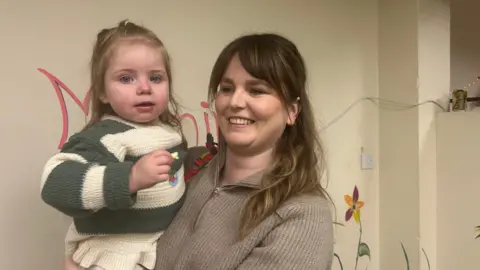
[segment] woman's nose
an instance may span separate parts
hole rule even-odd
[[[244,108],[246,105],[246,95],[245,97],[246,92],[245,91],[241,89],[236,89],[238,90],[235,90],[231,97],[230,102],[230,106],[236,108]]]

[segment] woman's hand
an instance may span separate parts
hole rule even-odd
[[[174,160],[169,151],[163,150],[158,150],[144,156],[139,160],[135,164],[132,168],[130,176],[130,192],[134,193],[140,190],[148,188],[158,183],[166,181],[170,179],[169,171]]]

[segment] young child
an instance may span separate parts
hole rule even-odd
[[[185,190],[183,163],[186,148],[186,144],[177,115],[177,103],[172,95],[169,58],[163,43],[152,31],[128,21],[122,21],[115,27],[99,31],[91,60],[91,80],[92,102],[91,119],[83,130],[73,135],[57,154],[46,163],[42,177],[41,196],[45,203],[74,218],[66,236],[66,255],[69,262],[73,262],[73,269],[93,269],[116,270],[153,269],[155,264],[156,242],[172,220],[182,204]]]

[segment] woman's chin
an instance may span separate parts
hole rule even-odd
[[[242,134],[231,134],[228,136],[224,136],[226,142],[229,147],[234,148],[244,148],[249,146],[252,145],[253,141],[254,140]]]

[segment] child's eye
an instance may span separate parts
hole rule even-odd
[[[260,95],[265,93],[265,91],[258,89],[251,89],[250,92],[251,95]]]
[[[151,81],[155,83],[159,83],[163,81],[163,77],[158,75],[152,75],[150,78]]]
[[[125,83],[125,84],[133,82],[134,79],[130,76],[126,75],[120,77],[120,82]]]
[[[227,86],[219,86],[218,90],[219,92],[228,93],[234,90],[232,89],[234,88]]]

